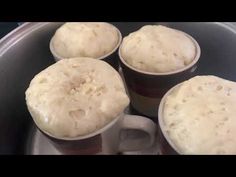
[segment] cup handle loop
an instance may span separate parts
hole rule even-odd
[[[121,124],[120,139],[119,150],[120,152],[131,151],[136,151],[143,150],[149,148],[154,144],[157,130],[156,125],[152,120],[141,116],[133,115],[125,115],[123,120]]]

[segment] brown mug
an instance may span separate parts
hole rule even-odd
[[[118,36],[118,42],[116,46],[115,46],[113,50],[106,54],[98,58],[95,58],[101,60],[102,60],[110,64],[114,69],[118,70],[119,68],[118,59],[119,61],[118,53],[118,49],[121,43],[122,39],[122,35],[119,29],[114,26],[115,25],[109,24],[116,28]],[[56,62],[62,59],[64,59],[64,57],[59,56],[55,51],[52,44],[53,36],[50,41],[49,47],[52,54]]]
[[[136,151],[140,151],[149,148],[154,144],[156,136],[156,124],[151,120],[147,118],[139,116],[123,114],[123,112],[108,124],[104,127],[90,134],[73,138],[64,138],[56,137],[44,131],[38,127],[42,134],[48,138],[53,146],[63,155],[97,155],[122,154],[122,152]]]
[[[126,62],[122,56],[121,52],[122,44],[120,45],[119,52],[120,63],[122,70],[123,75],[128,91],[131,100],[131,104],[132,108],[140,114],[155,119],[157,118],[158,113],[157,109],[161,99],[168,90],[175,85],[179,83],[192,77],[197,67],[201,52],[200,48],[196,40],[189,35],[183,32],[179,31],[185,35],[192,40],[195,45],[195,56],[193,60],[190,64],[183,68],[174,71],[162,73],[154,73],[150,72],[142,71],[131,66]]]

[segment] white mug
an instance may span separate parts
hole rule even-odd
[[[64,154],[73,155],[71,154],[83,155],[108,154],[116,154],[133,151],[139,151],[144,150],[151,147],[155,143],[156,129],[157,131],[156,125],[152,120],[141,116],[131,115],[122,113],[104,127],[90,134],[73,138],[59,138],[49,134],[49,133],[39,129],[44,135],[50,139],[52,143],[55,147],[60,153]]]

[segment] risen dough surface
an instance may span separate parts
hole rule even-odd
[[[169,95],[166,100],[164,106],[164,112],[163,112],[165,128],[171,139],[181,152],[185,154],[236,154],[236,83],[214,76],[198,76],[184,82]]]
[[[29,111],[37,125],[43,130],[57,137],[75,137],[89,134],[103,127],[117,117],[125,108],[129,103],[129,99],[126,94],[124,86],[119,74],[108,64],[100,60],[88,58],[75,58],[71,59],[61,60],[42,71],[33,78],[26,92],[26,101]]]
[[[63,58],[83,57],[87,57],[98,58],[103,56],[109,53],[117,46],[119,39],[118,31],[115,27],[108,23],[96,22],[70,22],[63,25],[58,29],[53,37],[52,41],[52,45],[54,50],[56,54]]]
[[[121,46],[121,54],[123,58],[128,64],[137,69],[144,71],[157,73],[161,73],[173,71],[183,68],[188,65],[194,60],[196,53],[196,49],[195,45],[192,40],[183,33],[179,31],[166,27],[159,25],[148,25],[143,27],[137,31],[130,34],[123,39]]]

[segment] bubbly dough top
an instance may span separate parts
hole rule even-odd
[[[39,128],[56,137],[62,138],[66,137],[71,138],[89,134],[103,127],[116,118],[129,105],[129,99],[127,95],[120,75],[108,64],[100,60],[88,58],[74,58],[72,59],[61,60],[42,71],[33,78],[28,89],[26,91],[26,101],[28,109]]]
[[[70,22],[63,25],[58,29],[53,37],[52,41],[52,45],[54,50],[56,54],[63,58],[83,57],[87,57],[98,58],[103,56],[111,52],[117,45],[119,41],[119,37],[117,29],[109,23],[97,22]]]
[[[236,83],[214,76],[198,76],[184,82],[171,93],[166,99],[163,111],[165,132],[167,132],[179,151],[184,154],[236,154]]]
[[[121,46],[121,54],[123,58],[128,64],[137,69],[148,72],[161,73],[174,71],[185,67],[191,63],[194,59],[196,54],[196,47],[193,41],[183,33],[177,30],[173,29],[160,25],[146,25],[137,31],[130,34],[123,39]]]

